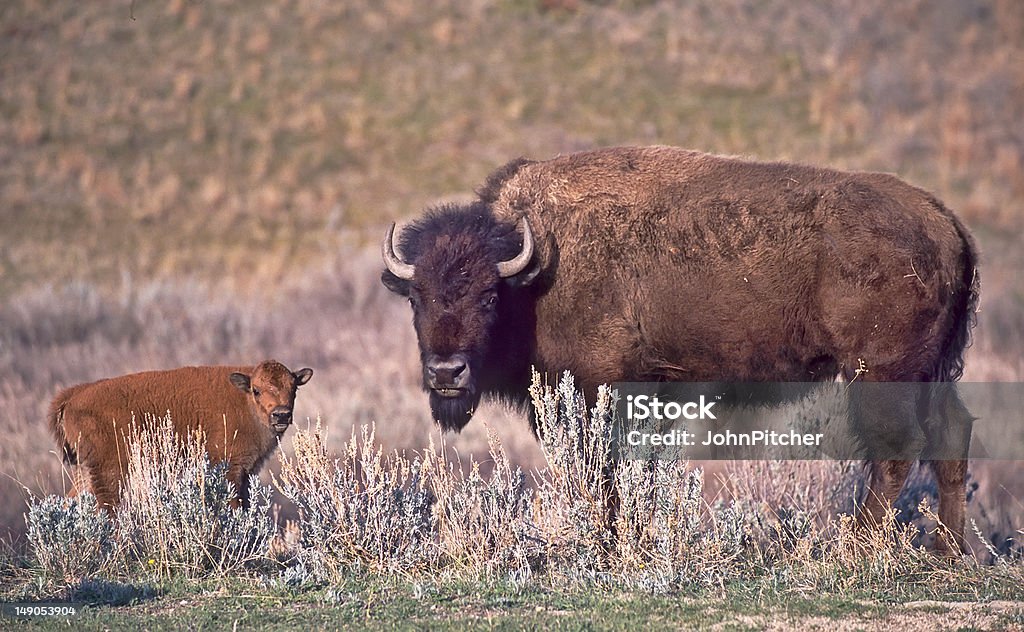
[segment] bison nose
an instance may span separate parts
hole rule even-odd
[[[431,356],[426,363],[426,368],[429,387],[435,390],[444,391],[466,389],[469,383],[470,372],[465,354],[454,354],[445,358]]]
[[[276,406],[270,413],[272,421],[275,426],[286,426],[291,423],[292,413],[291,408],[284,406]]]

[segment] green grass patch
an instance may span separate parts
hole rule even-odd
[[[87,604],[70,625],[91,629],[118,629],[141,626],[155,630],[188,628],[192,629],[255,628],[273,630],[348,627],[364,629],[509,629],[538,628],[559,630],[610,629],[702,629],[717,625],[744,630],[763,629],[770,621],[795,626],[813,620],[818,626],[829,622],[869,627],[897,614],[923,620],[951,613],[956,599],[918,605],[914,600],[893,601],[862,594],[767,593],[753,585],[728,586],[723,589],[690,591],[661,595],[613,589],[564,590],[552,586],[491,582],[436,583],[429,579],[393,581],[376,578],[354,578],[339,584],[306,590],[266,589],[248,581],[228,579],[204,582],[171,583],[155,588],[102,588],[76,593],[75,602]],[[1024,602],[1013,606],[1000,605],[997,622],[1007,625],[1019,623],[1024,615]],[[67,621],[35,619],[27,622],[36,629],[55,629],[67,625]],[[110,599],[110,595],[135,591],[134,599]]]

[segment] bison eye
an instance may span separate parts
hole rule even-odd
[[[413,307],[417,307],[421,305],[421,300],[420,293],[414,289],[409,292],[408,298],[410,303]]]
[[[254,388],[252,390],[254,397],[260,397],[261,393],[260,389]]]
[[[483,294],[481,298],[481,307],[493,307],[497,302],[498,297],[496,292],[490,291]]]

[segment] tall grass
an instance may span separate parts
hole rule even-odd
[[[116,284],[123,268],[146,278],[170,276],[232,277],[239,286],[272,293],[277,281],[317,263],[345,244],[339,226],[372,227],[413,212],[430,200],[471,192],[492,169],[519,155],[536,158],[612,144],[667,143],[718,152],[901,172],[976,220],[1013,228],[1024,210],[1024,139],[1019,130],[1024,111],[1020,65],[1024,12],[1015,0],[928,0],[896,8],[883,0],[788,3],[636,1],[566,1],[566,11],[544,11],[545,1],[482,0],[423,3],[393,0],[386,5],[360,0],[337,5],[318,3],[279,7],[177,1],[135,8],[88,3],[6,3],[0,18],[9,37],[0,40],[0,191],[3,220],[20,228],[0,235],[0,296],[63,278]]]
[[[260,583],[298,588],[340,584],[360,576],[430,578],[434,581],[496,580],[553,585],[572,590],[604,586],[663,592],[721,587],[737,582],[754,582],[772,590],[871,591],[926,589],[937,581],[975,591],[980,581],[996,592],[1012,591],[1024,578],[1024,560],[1019,547],[1008,555],[989,548],[992,565],[984,567],[969,557],[955,564],[941,560],[921,546],[916,523],[898,520],[895,508],[878,530],[864,530],[836,506],[835,493],[849,485],[843,464],[794,468],[788,485],[781,469],[771,472],[781,484],[770,505],[756,494],[706,501],[703,469],[669,458],[623,459],[614,454],[614,398],[606,388],[589,408],[568,373],[552,386],[535,377],[530,390],[546,465],[529,473],[537,483],[531,488],[493,435],[487,472],[471,457],[464,468],[447,460],[441,444],[414,454],[383,450],[369,425],[354,431],[337,457],[327,451],[322,424],[296,434],[294,456],[283,455],[275,484],[298,509],[294,538],[273,526],[268,489],[254,479],[249,509],[232,509],[223,467],[211,465],[197,436],[174,438],[169,418],[153,432],[137,434],[129,454],[129,481],[115,518],[97,510],[92,496],[33,498],[28,510],[33,586],[45,595],[70,590],[92,581],[128,582],[247,576]],[[828,482],[814,479],[819,472],[831,473],[832,489],[812,492],[803,488]],[[925,500],[920,512],[935,519]]]
[[[246,570],[269,563],[268,550],[276,529],[270,511],[270,489],[253,477],[248,508],[231,508],[237,492],[226,478],[226,462],[212,464],[205,450],[205,439],[199,432],[177,437],[169,414],[144,427],[132,423],[126,461],[127,484],[122,487],[121,501],[114,515],[98,508],[96,499],[88,490],[67,500],[56,496],[30,499],[26,521],[36,583],[47,588],[72,587],[92,578],[141,581],[158,581],[174,577],[191,578],[244,574]]]

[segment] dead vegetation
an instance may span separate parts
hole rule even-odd
[[[100,5],[22,0],[0,9],[4,37],[0,42],[0,188],[4,221],[19,228],[2,236],[0,294],[64,278],[117,283],[123,269],[138,277],[197,275],[271,293],[277,282],[337,250],[342,226],[378,228],[390,219],[414,213],[427,201],[472,190],[490,170],[516,156],[541,157],[609,144],[664,143],[704,150],[896,172],[936,193],[971,222],[1015,226],[1022,210],[1024,83],[1020,61],[1024,11],[1014,0],[931,0],[895,8],[885,2],[786,3],[772,6],[746,2],[573,2],[554,10],[544,2],[499,0],[418,4],[405,0],[324,5],[295,2],[262,7],[201,2],[135,3],[131,19],[127,2]]]
[[[416,452],[383,450],[369,425],[354,429],[339,455],[329,453],[322,424],[296,434],[294,456],[284,456],[273,484],[299,509],[290,529],[276,530],[270,515],[270,487],[253,480],[251,507],[235,509],[229,501],[235,493],[222,466],[211,465],[199,434],[176,441],[169,417],[135,435],[128,453],[130,481],[116,519],[96,510],[95,499],[88,492],[69,500],[54,496],[30,499],[28,517],[30,554],[20,568],[0,567],[12,579],[10,590],[30,598],[72,598],[93,582],[139,583],[241,577],[266,589],[312,591],[362,578],[404,578],[411,581],[501,583],[566,590],[611,589],[653,594],[722,589],[738,583],[760,585],[762,590],[848,595],[883,590],[900,600],[906,595],[974,594],[974,598],[1015,597],[1024,577],[1019,544],[1006,554],[993,549],[987,566],[970,557],[953,563],[920,547],[922,532],[916,524],[899,520],[895,508],[876,530],[861,529],[843,508],[849,501],[851,476],[842,462],[774,463],[770,475],[787,484],[759,488],[745,479],[727,495],[708,501],[703,467],[658,454],[618,461],[612,460],[614,405],[607,389],[589,407],[567,373],[557,384],[543,384],[537,376],[530,388],[545,456],[542,467],[527,474],[511,463],[495,434],[490,437],[488,473],[474,457],[454,468],[441,443]],[[620,502],[613,524],[608,522],[605,508],[612,493]],[[927,519],[936,520],[925,499],[919,507]]]

